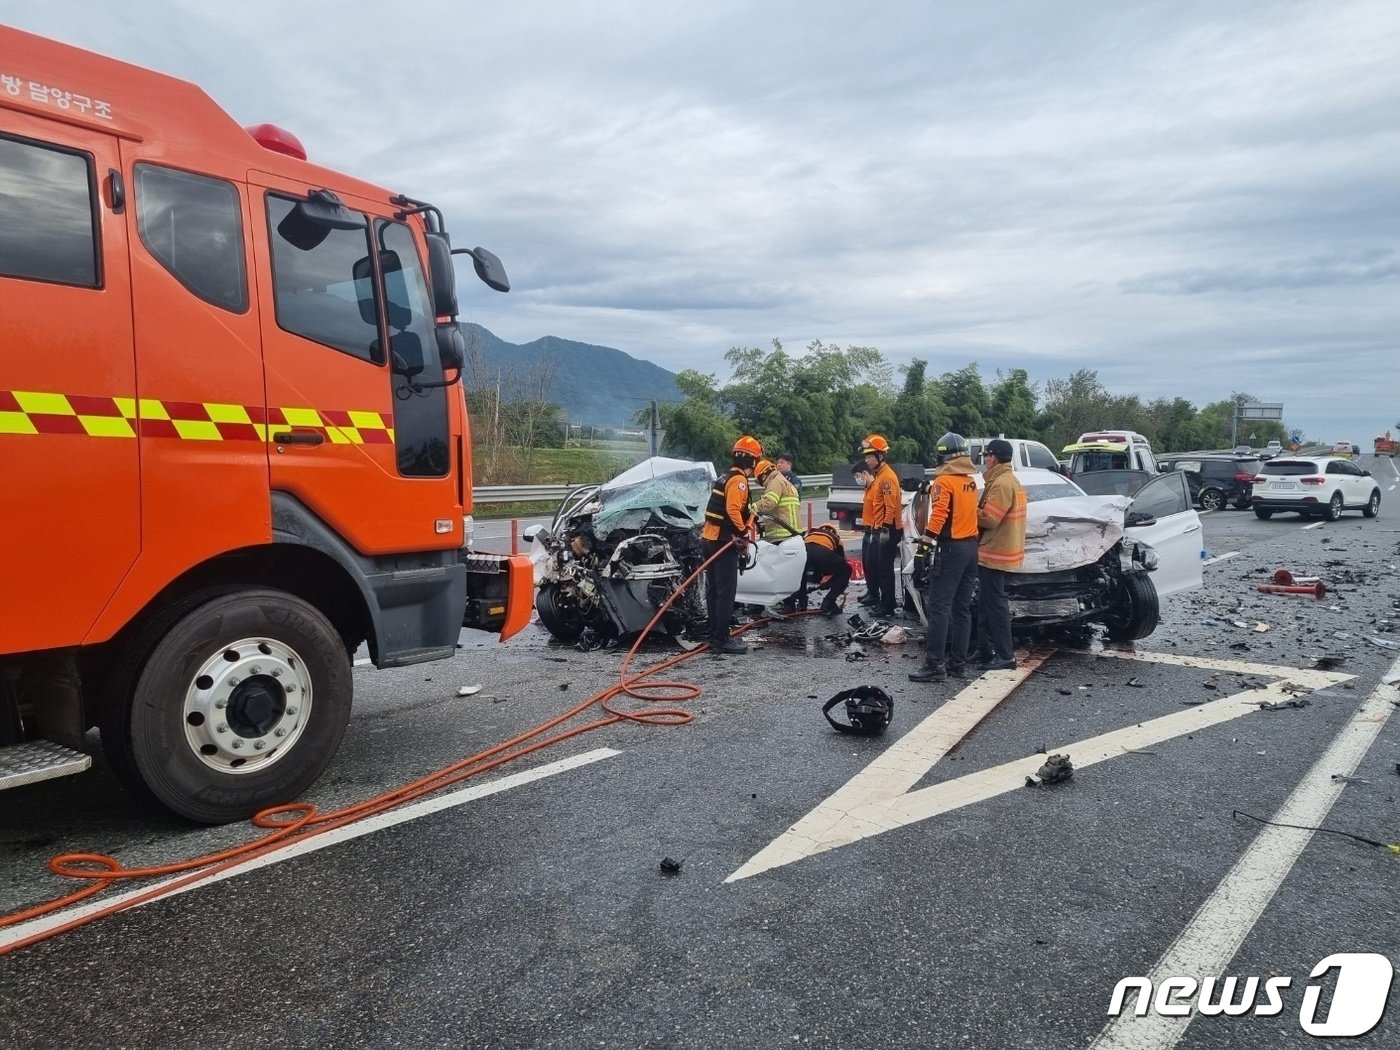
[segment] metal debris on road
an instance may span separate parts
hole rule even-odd
[[[1400,650],[1400,644],[1394,641],[1373,636],[1369,640],[1371,643],[1383,648],[1394,650]]]
[[[1339,774],[1331,774],[1331,781],[1339,783],[1354,783],[1367,784],[1370,782],[1364,778]]]
[[[1027,786],[1047,785],[1067,781],[1073,777],[1073,767],[1069,754],[1053,754],[1039,768],[1033,777],[1027,777]]]
[[[1261,710],[1274,711],[1292,708],[1302,708],[1310,705],[1311,701],[1307,699],[1296,698],[1282,701],[1261,701],[1258,705]]]
[[[475,685],[471,686],[463,686],[458,688],[457,692],[457,696],[462,697],[473,696],[480,692],[484,686],[481,685]]]

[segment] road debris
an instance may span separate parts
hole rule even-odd
[[[456,695],[460,697],[474,696],[481,691],[484,686],[479,685],[465,686],[459,687]]]
[[[662,874],[669,876],[674,876],[680,872],[685,859],[677,860],[673,859],[669,857],[663,857],[659,863],[659,869]]]
[[[1345,655],[1325,655],[1316,658],[1314,662],[1314,669],[1321,670],[1334,670],[1346,661]]]
[[[1350,783],[1369,784],[1369,781],[1364,778],[1339,774],[1331,774],[1331,781],[1338,783]]]
[[[1294,708],[1299,709],[1310,705],[1311,701],[1307,699],[1297,698],[1281,701],[1262,701],[1257,704],[1261,710],[1272,711]]]
[[[1055,754],[1050,756],[1039,768],[1034,775],[1026,777],[1026,786],[1031,787],[1054,784],[1069,780],[1073,775],[1073,768],[1069,754]]]
[[[1136,677],[1132,677],[1125,684],[1130,687],[1141,688],[1145,688],[1144,684]]]
[[[1400,644],[1394,641],[1373,636],[1369,640],[1371,643],[1383,648],[1391,650],[1400,650]]]

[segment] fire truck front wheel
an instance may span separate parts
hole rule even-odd
[[[151,648],[103,729],[103,743],[115,770],[136,790],[167,809],[197,822],[215,824],[246,818],[269,806],[294,800],[320,775],[337,749],[350,715],[352,692],[350,657],[336,629],[318,609],[288,593],[262,589],[232,591],[197,604],[177,619]]]

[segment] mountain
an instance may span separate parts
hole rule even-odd
[[[562,406],[570,422],[606,426],[629,426],[635,413],[650,401],[677,401],[683,398],[675,384],[675,374],[648,361],[639,360],[617,349],[548,336],[523,345],[506,342],[478,324],[461,323],[470,356],[474,340],[483,355],[486,374],[514,375],[517,381],[547,361],[555,366],[546,399]]]

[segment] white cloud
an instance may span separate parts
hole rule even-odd
[[[935,372],[977,359],[986,373],[1020,364],[1040,380],[1094,366],[1114,389],[1207,402],[1240,388],[1289,405],[1289,418],[1319,436],[1359,439],[1396,421],[1394,399],[1373,401],[1326,361],[1365,364],[1368,389],[1396,389],[1400,368],[1393,160],[1400,152],[1400,12],[1390,0],[1327,5],[1281,2],[1131,4],[1010,2],[988,5],[895,2],[868,8],[820,0],[543,4],[251,2],[228,6],[181,0],[108,7],[56,0],[9,15],[11,23],[195,80],[244,124],[270,119],[298,133],[316,160],[442,205],[459,243],[487,244],[505,260],[515,287],[506,298],[475,288],[463,296],[466,315],[514,342],[549,334],[610,345],[670,367],[716,368],[729,345],[875,344],[897,361],[929,355]]]

